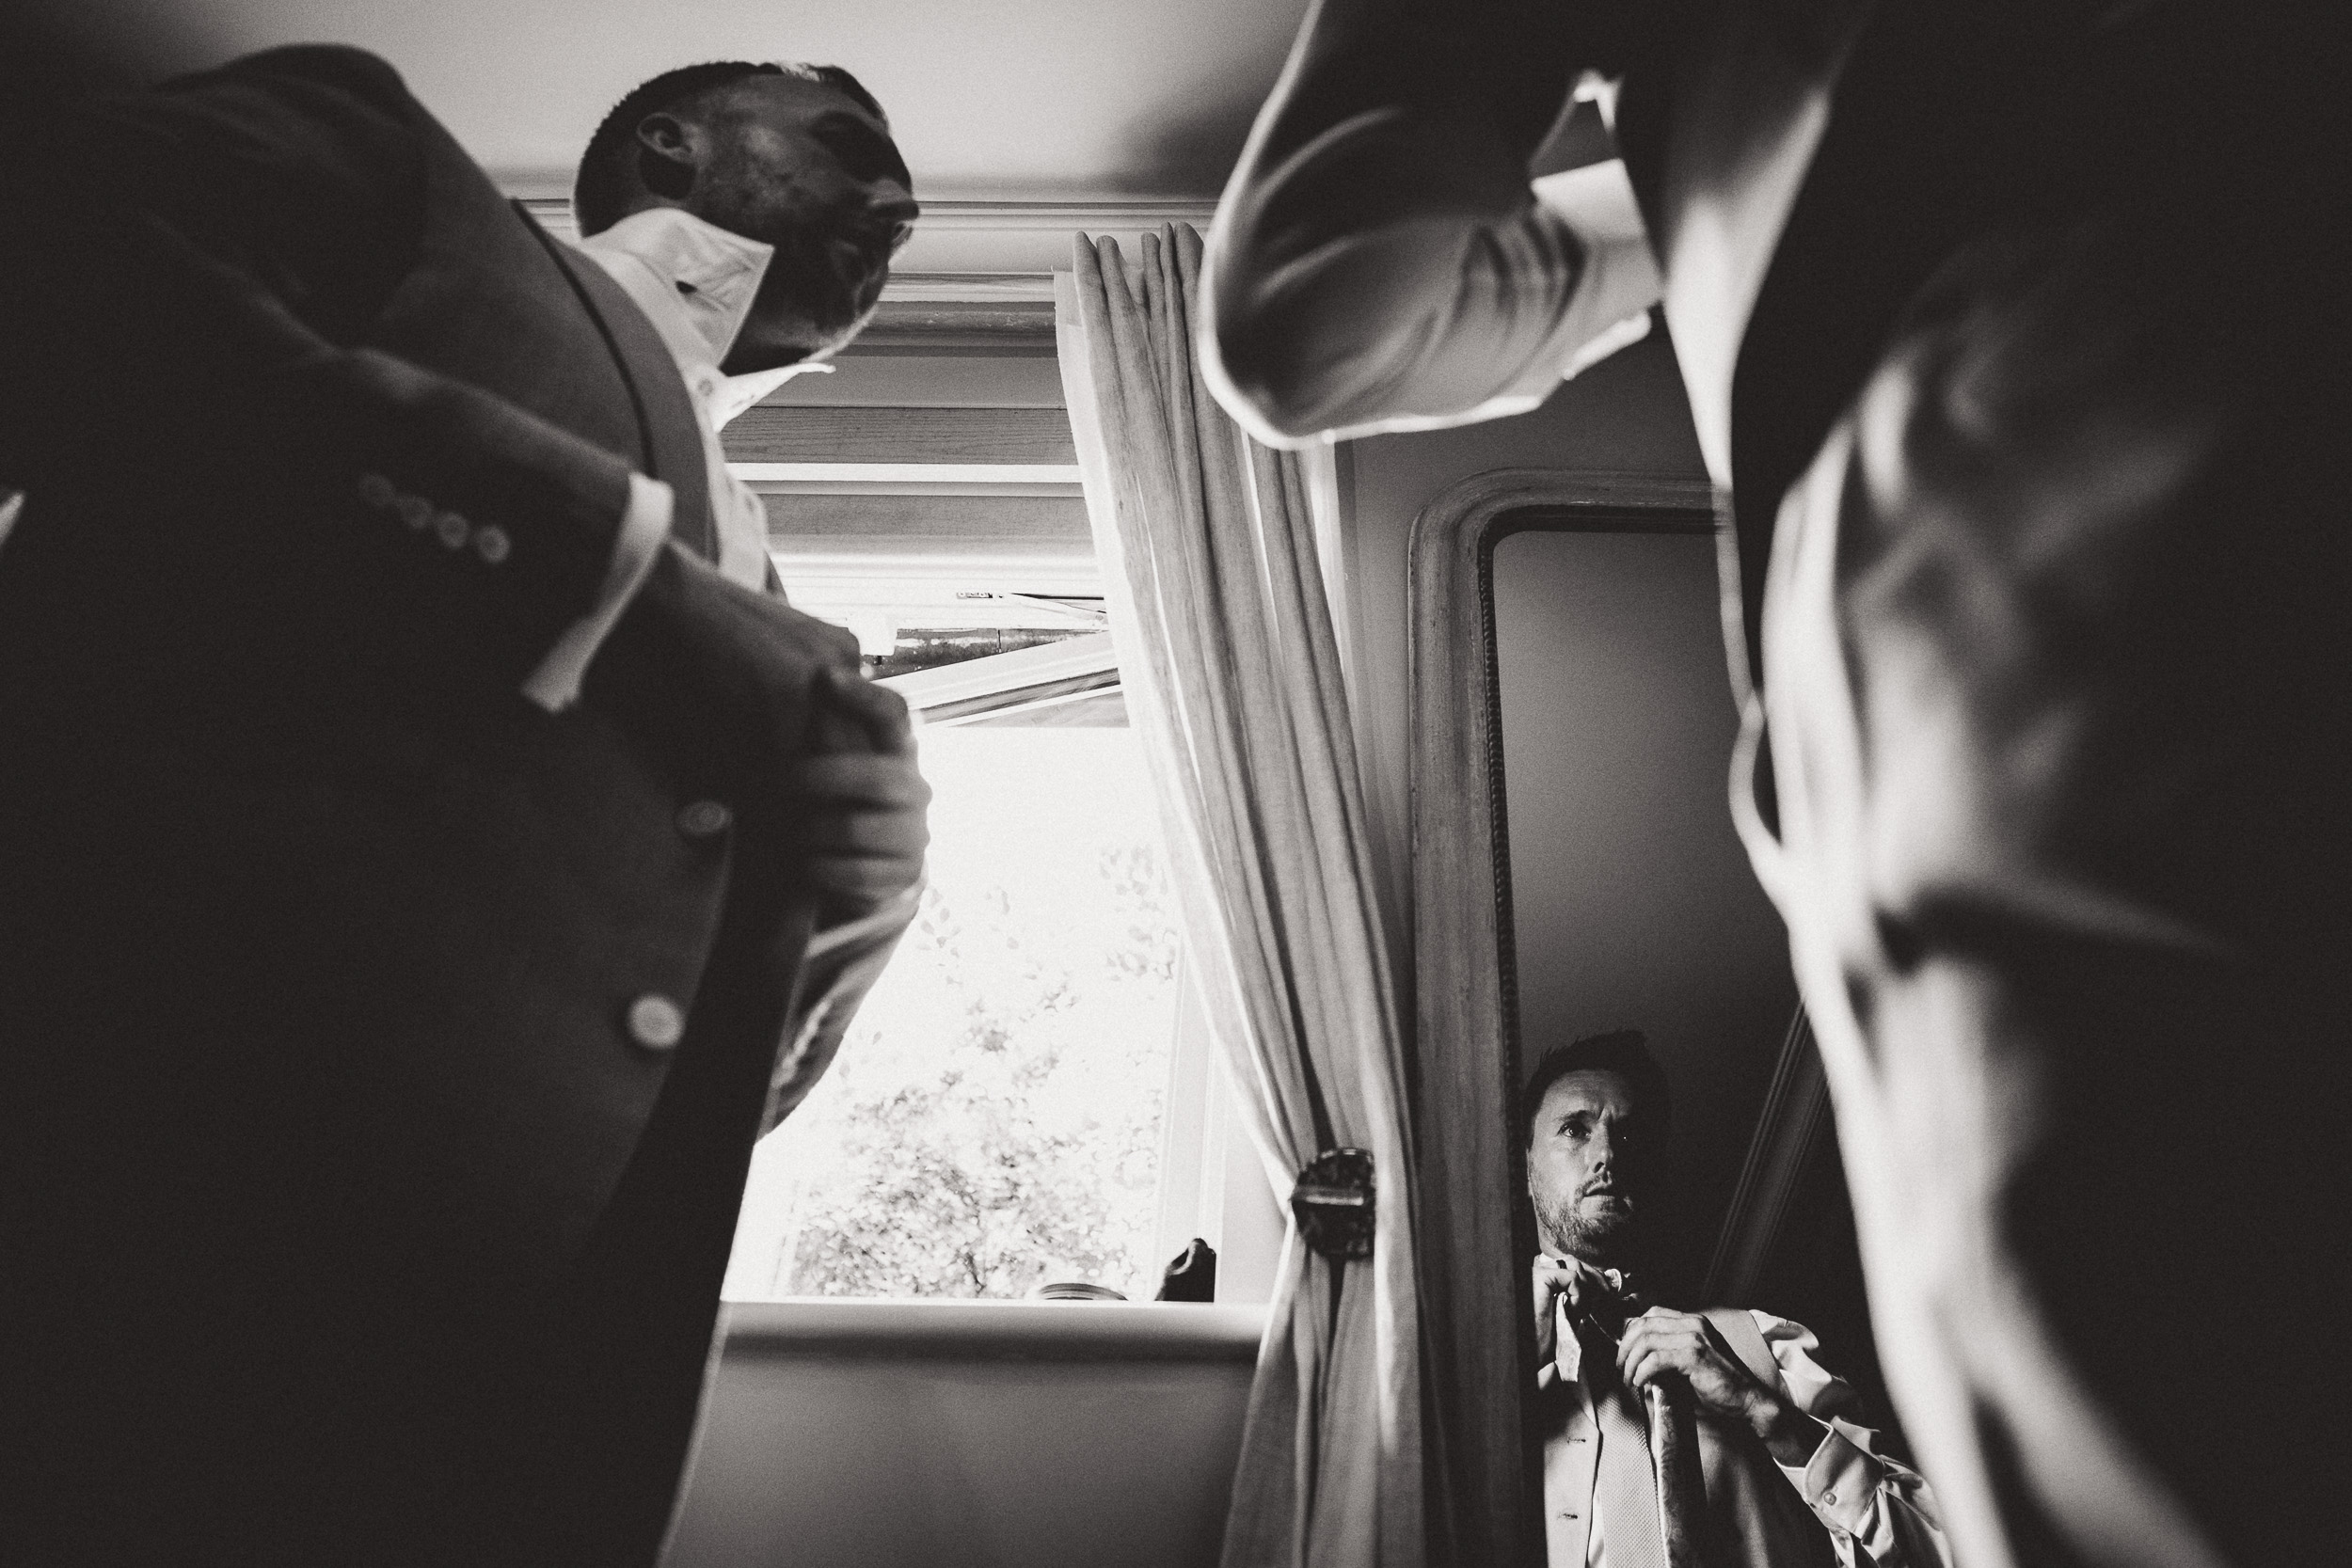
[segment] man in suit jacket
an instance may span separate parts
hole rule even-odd
[[[1659,4],[1320,0],[1227,190],[1206,262],[1212,383],[1265,439],[1416,428],[1517,411],[1662,310],[1724,517],[1727,651],[1747,721],[1735,809],[1761,877],[1780,906],[1834,1093],[1888,1379],[1966,1562],[2200,1563],[2289,1560],[2337,1530],[2326,1461],[2352,1386],[2310,1217],[2352,1198],[2333,1138],[2345,1115],[2352,826],[2339,786],[2352,748],[2352,672],[2340,631],[2352,566],[2331,452],[2347,410],[2344,46],[2301,7],[1761,0]],[[1606,108],[1621,160],[1530,185],[1528,160],[1576,90]],[[2268,1315],[2259,1333],[2215,1320],[2217,1293]]]
[[[63,108],[12,138],[0,250],[0,487],[16,493],[0,555],[0,1556],[22,1563],[648,1563],[661,1542],[708,1363],[716,1300],[751,1143],[805,1094],[907,916],[921,860],[923,800],[902,704],[858,674],[854,642],[728,572],[712,510],[715,442],[657,328],[602,266],[537,230],[375,58],[325,46],[275,51],[143,92]],[[623,205],[675,208],[762,256],[798,246],[828,261],[738,305],[736,367],[756,372],[831,353],[868,314],[913,205],[878,107],[842,73],[740,71],[640,105],[657,191],[622,170]]]

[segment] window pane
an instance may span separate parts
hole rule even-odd
[[[922,734],[922,767],[935,788],[929,884],[917,920],[861,1011],[834,1067],[801,1109],[756,1151],[726,1293],[739,1300],[788,1295],[1019,1296],[1044,1280],[1090,1280],[1148,1300],[1165,1260],[1150,1256],[1161,1121],[1174,1024],[1178,941],[1162,865],[1151,790],[1134,732],[1126,727],[934,727]]]

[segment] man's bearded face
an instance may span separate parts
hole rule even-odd
[[[713,154],[698,179],[690,210],[719,226],[774,247],[757,296],[724,366],[731,372],[769,368],[829,353],[850,338],[874,309],[889,272],[890,259],[910,231],[917,208],[907,189],[910,177],[883,125],[852,100],[830,87],[795,77],[761,76],[739,85],[709,113]]]
[[[1550,1085],[1533,1124],[1527,1156],[1528,1186],[1542,1243],[1548,1253],[1571,1257],[1597,1266],[1622,1266],[1633,1247],[1640,1202],[1646,1197],[1647,1164],[1630,1085],[1623,1075],[1611,1071],[1573,1071]]]

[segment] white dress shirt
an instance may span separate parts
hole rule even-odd
[[[1778,1367],[1782,1395],[1822,1427],[1822,1437],[1804,1466],[1775,1465],[1826,1530],[1843,1568],[1867,1560],[1880,1568],[1931,1568],[1948,1562],[1947,1548],[1931,1496],[1920,1476],[1879,1451],[1876,1433],[1845,1418],[1860,1404],[1851,1387],[1812,1358],[1819,1340],[1810,1331],[1792,1322],[1751,1308],[1751,1317]],[[1592,1417],[1589,1386],[1582,1375],[1581,1343],[1565,1317],[1565,1299],[1557,1330],[1557,1360],[1538,1370],[1538,1387],[1568,1386],[1545,1418],[1544,1504],[1553,1568],[1629,1568],[1609,1556],[1605,1519],[1599,1515],[1596,1483],[1600,1434]],[[1571,1541],[1581,1544],[1581,1561],[1562,1562],[1559,1552]],[[1578,1528],[1556,1528],[1563,1521],[1577,1521]]]
[[[729,470],[719,433],[726,424],[796,374],[832,372],[829,362],[806,362],[733,376],[720,369],[755,300],[773,248],[674,208],[654,208],[631,214],[579,245],[628,293],[669,348],[699,417],[711,501],[720,543],[720,569],[728,578],[755,591],[766,588],[770,565],[766,513],[758,495]],[[925,885],[920,879],[869,913],[824,927],[809,942],[808,959],[876,939],[906,925]],[[822,1005],[810,1014],[780,1073],[805,1050],[825,1022]],[[663,505],[662,527],[666,536],[669,508]]]
[[[720,549],[718,567],[728,578],[755,591],[766,587],[769,567],[765,510],[757,496],[728,469],[719,433],[724,425],[784,382],[803,372],[831,372],[830,364],[807,363],[730,377],[720,367],[751,308],[772,254],[772,246],[731,232],[677,209],[657,208],[632,214],[579,245],[630,296],[668,348],[698,416]],[[650,570],[654,557],[671,531],[675,498],[668,484],[633,474],[630,500],[616,534],[613,555],[595,608],[564,632],[522,687],[525,696],[552,712],[575,702],[586,667]]]
[[[644,313],[671,353],[699,415],[721,551],[719,567],[729,578],[755,590],[766,584],[769,563],[765,510],[757,496],[727,468],[719,431],[789,378],[803,372],[832,371],[829,364],[808,362],[746,374],[729,375],[720,369],[755,298],[773,247],[715,226],[677,208],[655,208],[637,213],[581,241],[579,248],[602,266]]]

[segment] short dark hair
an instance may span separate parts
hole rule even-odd
[[[1663,1069],[1647,1049],[1645,1036],[1639,1030],[1625,1029],[1584,1037],[1544,1053],[1528,1080],[1520,1099],[1520,1134],[1522,1147],[1532,1144],[1536,1117],[1550,1087],[1562,1077],[1576,1071],[1610,1071],[1627,1079],[1635,1102],[1649,1123],[1652,1136],[1661,1140],[1671,1124],[1671,1097]]]
[[[621,219],[630,190],[628,174],[638,125],[650,115],[679,110],[718,89],[758,75],[791,75],[816,81],[843,93],[887,125],[887,118],[878,101],[850,71],[838,66],[773,62],[722,61],[685,66],[662,72],[631,90],[605,117],[592,135],[579,165],[573,195],[574,215],[581,235],[598,233]]]

